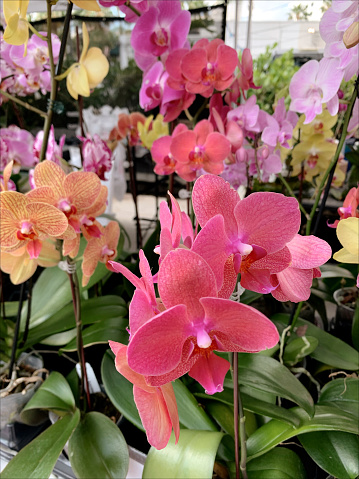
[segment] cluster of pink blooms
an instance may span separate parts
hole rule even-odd
[[[110,171],[112,167],[112,152],[105,141],[100,138],[98,134],[94,134],[92,139],[88,133],[86,138],[80,137],[79,138],[82,142],[83,168],[84,171],[88,171],[96,173],[98,177],[102,180],[106,180],[105,173]]]
[[[255,193],[242,200],[223,178],[208,174],[200,177],[195,183],[192,196],[193,206],[201,230],[197,235],[187,215],[181,211],[176,201],[172,196],[172,214],[164,201],[160,206],[160,245],[155,249],[159,254],[159,273],[153,278],[146,256],[140,251],[140,279],[120,263],[110,262],[113,270],[123,274],[136,288],[130,307],[130,340],[128,346],[111,341],[110,345],[116,356],[116,369],[134,384],[134,397],[150,443],[159,449],[166,446],[173,428],[177,440],[179,434],[178,415],[173,391],[170,382],[187,373],[204,387],[208,395],[223,391],[223,382],[230,366],[228,361],[214,352],[255,352],[274,347],[280,338],[272,322],[252,307],[230,300],[240,274],[240,286],[253,291],[271,294],[280,301],[290,300],[296,302],[308,299],[313,278],[321,275],[318,267],[331,258],[331,249],[326,242],[314,236],[303,237],[298,234],[301,219],[297,201],[279,194],[268,192]],[[155,295],[154,280],[158,283],[159,297]]]
[[[310,123],[318,114],[322,113],[322,104],[326,104],[329,112],[333,116],[338,112],[340,95],[338,91],[342,80],[348,81],[359,72],[359,46],[358,41],[354,41],[352,47],[344,41],[345,34],[349,29],[353,29],[354,36],[358,37],[359,3],[355,0],[333,0],[331,6],[324,14],[320,23],[320,32],[322,39],[326,42],[324,57],[321,61],[311,60],[303,65],[299,71],[292,78],[289,89],[292,101],[290,106],[291,110],[305,114],[306,118],[305,123]]]
[[[0,42],[0,79],[1,89],[11,94],[19,96],[24,96],[31,95],[40,90],[44,95],[51,90],[51,79],[49,57],[48,47],[47,42],[41,39],[35,34],[28,40],[26,54],[24,57],[25,45],[11,45],[5,42],[1,35]],[[52,42],[54,62],[57,63],[61,43],[57,35],[52,34]],[[46,37],[46,32],[39,32]]]

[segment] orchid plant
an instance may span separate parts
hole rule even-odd
[[[69,439],[69,455],[76,477],[126,477],[128,465],[127,445],[118,427],[94,410],[84,348],[95,343],[110,345],[102,360],[102,380],[107,394],[118,410],[144,432],[151,447],[142,477],[212,477],[213,471],[220,477],[251,479],[268,476],[301,479],[308,477],[300,456],[284,442],[294,437],[319,469],[336,477],[354,479],[357,475],[358,416],[357,377],[350,372],[359,370],[357,350],[300,317],[315,288],[319,297],[333,249],[316,234],[330,188],[344,184],[347,166],[341,155],[345,139],[355,135],[358,124],[358,80],[347,103],[340,88],[358,74],[358,6],[354,0],[334,0],[320,22],[320,31],[326,46],[322,61],[310,60],[294,74],[286,91],[277,93],[272,115],[258,106],[251,51],[246,48],[240,55],[221,39],[201,39],[191,46],[188,37],[192,17],[179,0],[97,0],[69,2],[62,41],[51,32],[51,0],[47,0],[48,32],[37,32],[26,17],[28,1],[4,1],[5,31],[1,41],[1,101],[13,101],[44,116],[44,129],[35,136],[16,126],[1,129],[1,269],[17,285],[32,278],[38,266],[45,267],[33,289],[34,302],[19,306],[9,370],[11,377],[14,355],[41,342],[58,346],[61,352],[78,351],[79,382],[53,371],[26,407],[22,418],[27,419],[38,409],[54,410],[61,418],[25,448],[4,468],[3,477],[17,477],[26,462],[30,477],[49,476],[64,445]],[[65,79],[69,95],[79,102],[81,120],[81,99],[101,84],[110,67],[101,49],[91,46],[86,24],[82,26],[83,48],[78,60],[64,73],[62,68],[72,4],[98,12],[101,7],[118,7],[133,26],[131,40],[135,61],[144,74],[138,102],[145,112],[159,108],[156,118],[137,112],[121,115],[106,141],[81,132],[82,167],[76,171],[62,159],[64,137],[57,144],[52,120],[59,82]],[[104,226],[99,217],[105,212],[107,199],[106,174],[112,169],[110,144],[119,141],[126,143],[131,168],[133,147],[142,146],[150,150],[156,175],[170,175],[169,202],[160,203],[158,231],[138,253],[135,264],[123,251],[119,225],[114,219]],[[358,187],[353,187],[337,212],[341,218],[332,224],[343,247],[332,258],[343,263],[358,264]],[[187,183],[188,209],[182,212],[171,187],[175,173]],[[39,91],[51,94],[47,113],[19,99]],[[311,211],[303,203],[303,185],[314,186]],[[21,190],[16,175],[22,167],[28,169],[28,187]],[[43,450],[53,443],[52,457],[42,462]],[[293,303],[291,315],[276,312],[287,303]],[[335,453],[324,456],[322,449],[329,444]],[[201,97],[202,105],[195,110],[195,99]],[[299,192],[294,187],[293,178],[299,180]],[[331,379],[342,372],[346,379]],[[315,227],[311,228],[320,201]],[[276,304],[273,315],[267,304]]]

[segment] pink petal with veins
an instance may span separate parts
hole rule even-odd
[[[223,391],[223,385],[224,379],[230,367],[230,363],[226,360],[216,355],[212,352],[207,356],[201,356],[195,364],[190,370],[188,374],[202,385],[205,389],[205,393],[211,395]]]

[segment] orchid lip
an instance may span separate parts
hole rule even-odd
[[[206,349],[212,344],[212,340],[208,334],[204,329],[199,329],[197,332],[197,344],[200,348],[205,349]]]

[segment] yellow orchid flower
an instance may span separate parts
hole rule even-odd
[[[61,80],[67,76],[67,87],[68,91],[73,98],[77,100],[79,95],[86,97],[90,96],[90,89],[94,88],[100,84],[106,76],[109,70],[109,63],[107,59],[100,49],[96,47],[92,47],[88,50],[89,44],[89,35],[85,23],[83,23],[83,48],[79,62],[74,64],[63,74],[57,77],[57,80]]]
[[[333,259],[340,262],[344,263],[348,263],[359,264],[359,218],[354,217],[350,217],[339,221],[336,230],[337,236],[343,248],[337,252],[333,255]]]
[[[326,140],[326,138],[332,138],[333,134],[332,127],[336,124],[338,119],[338,115],[331,116],[327,109],[324,109],[322,113],[316,116],[314,120],[308,124],[304,124],[305,119],[305,115],[301,115],[295,128],[293,134],[293,138],[298,138],[298,131],[300,128],[301,139],[304,140],[315,134],[322,134]]]
[[[71,0],[72,3],[82,9],[90,11],[101,11],[100,7],[99,6],[96,1],[97,0]]]
[[[293,167],[292,176],[297,176],[301,173],[302,165],[304,166],[304,177],[306,181],[312,181],[314,177],[323,173],[327,169],[332,158],[336,150],[336,144],[332,142],[325,140],[324,136],[320,134],[316,134],[309,137],[309,138],[295,146],[293,150],[291,165]]]
[[[138,132],[143,146],[150,150],[155,140],[163,136],[169,135],[168,123],[163,122],[164,115],[158,114],[154,120],[152,115],[147,118],[144,124],[138,122],[137,125]]]
[[[29,29],[26,17],[29,0],[3,0],[3,10],[6,23],[7,24],[5,29],[3,38],[6,43],[13,45],[20,45],[27,44],[29,37]]]

